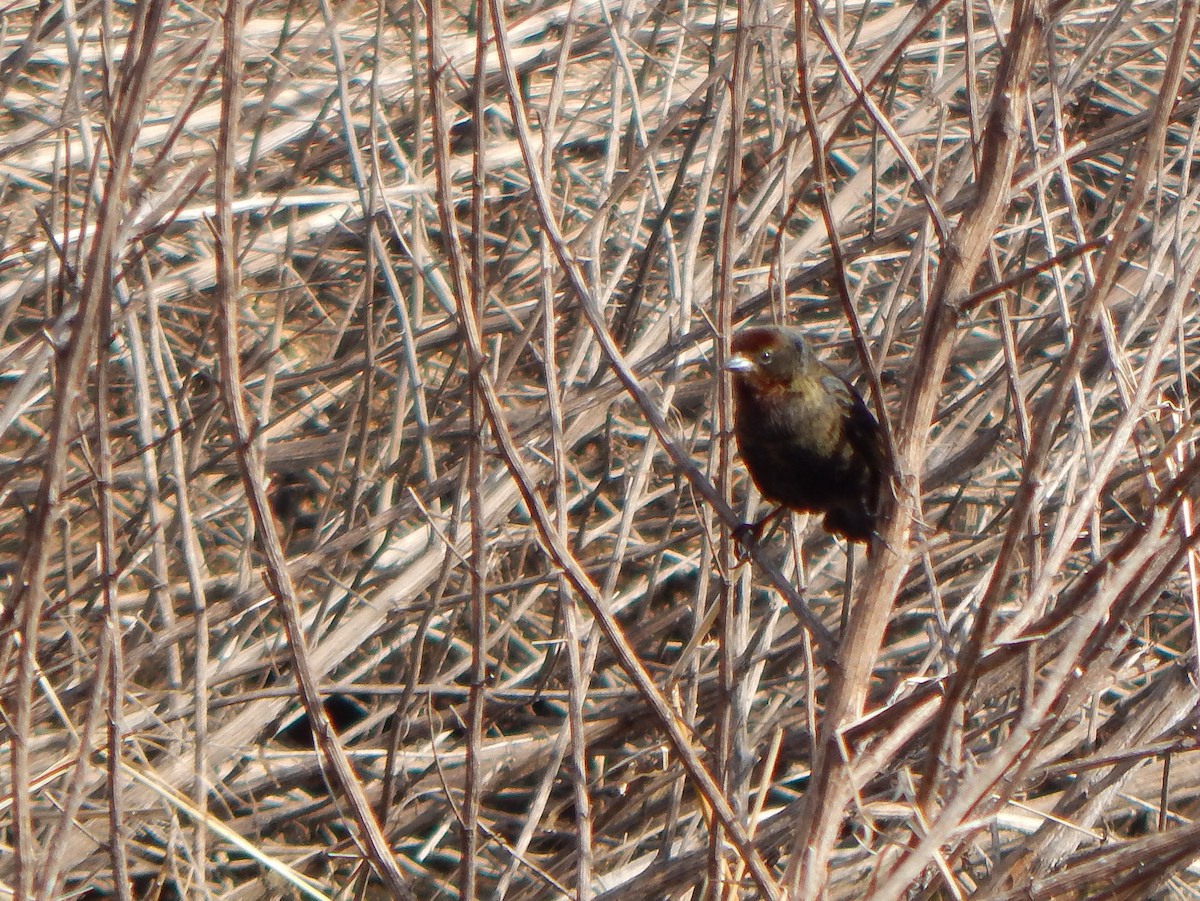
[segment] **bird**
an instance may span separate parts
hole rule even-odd
[[[853,542],[868,542],[875,533],[882,479],[891,469],[882,430],[858,391],[818,358],[800,330],[794,327],[770,326],[746,328],[734,335],[726,367],[732,374],[735,406],[734,433],[740,455],[762,497],[780,506],[757,523],[745,525],[734,534],[743,539],[748,532],[756,541],[766,523],[786,510],[823,515],[824,530]]]

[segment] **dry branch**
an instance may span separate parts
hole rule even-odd
[[[23,897],[251,897],[742,898],[789,897],[1188,897],[1200,887],[1195,721],[1200,598],[1195,526],[1200,247],[1194,2],[951,5],[495,3],[252,7],[243,23],[235,5],[11,6],[0,30],[0,518],[0,570],[8,580],[0,620],[0,761],[12,787],[0,805],[0,887]],[[852,623],[838,635],[848,555],[800,517],[739,559],[729,531],[759,506],[728,441],[729,397],[717,378],[731,329],[769,319],[801,323],[830,364],[868,382],[895,438],[899,499],[869,559],[856,564]]]

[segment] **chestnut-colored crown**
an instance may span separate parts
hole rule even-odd
[[[785,346],[790,336],[782,328],[753,327],[744,330],[735,335],[731,344],[732,353],[753,356],[765,349],[773,349]]]

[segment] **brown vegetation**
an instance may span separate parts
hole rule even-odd
[[[514,899],[1191,897],[1200,887],[1200,756],[1194,748],[1200,608],[1192,537],[1199,349],[1196,2],[928,4],[459,4],[209,6],[149,0],[132,4],[13,4],[0,13],[0,477],[4,598],[0,629],[0,836],[0,895],[21,897],[481,897]],[[794,518],[740,562],[730,530],[762,511],[731,448],[727,338],[743,321],[798,323],[881,416],[898,470],[869,557]]]

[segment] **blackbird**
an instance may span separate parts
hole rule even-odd
[[[882,475],[888,470],[886,450],[879,424],[854,388],[820,361],[797,328],[757,327],[743,330],[733,338],[727,369],[732,370],[735,399],[735,435],[740,453],[760,494],[782,507],[748,529],[756,537],[765,523],[786,508],[800,512],[824,514],[825,530],[857,542],[868,542],[874,532]]]

